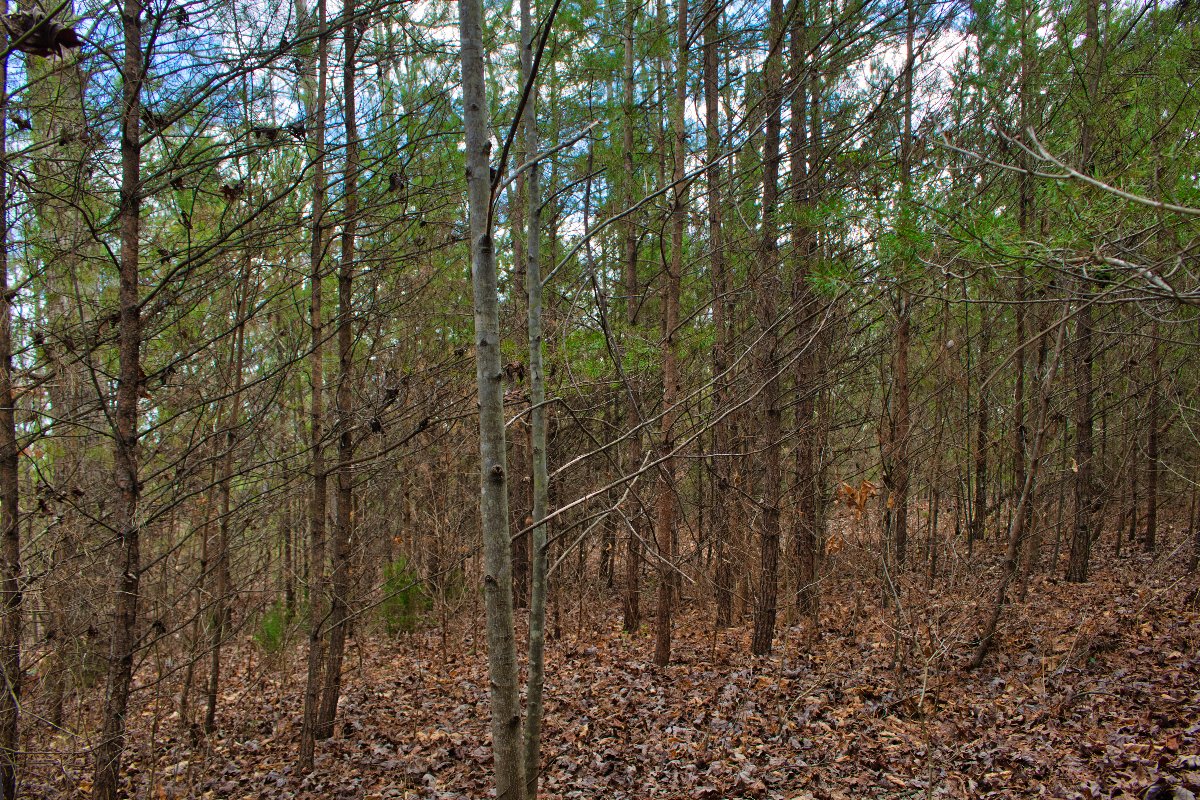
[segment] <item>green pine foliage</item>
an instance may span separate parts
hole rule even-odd
[[[403,556],[384,568],[383,594],[385,599],[379,604],[379,616],[388,635],[393,636],[414,631],[420,626],[425,614],[432,610],[432,598],[423,579]]]

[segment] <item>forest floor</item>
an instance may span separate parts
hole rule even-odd
[[[902,615],[881,606],[872,581],[849,574],[825,589],[819,638],[801,624],[781,628],[776,651],[769,659],[748,656],[749,623],[713,635],[708,613],[683,611],[675,630],[675,661],[666,669],[652,666],[653,631],[624,635],[616,615],[591,610],[616,605],[615,596],[562,609],[559,635],[548,643],[542,796],[549,798],[814,798],[1139,797],[1159,779],[1200,791],[1200,581],[1184,572],[1185,557],[1104,557],[1090,583],[1075,586],[1044,577],[1034,580],[1027,603],[1007,607],[995,650],[981,669],[966,670],[972,638],[995,589],[995,565],[980,578],[927,593],[914,576]],[[129,720],[128,779],[131,796],[155,798],[483,798],[490,795],[489,715],[482,625],[468,625],[464,622],[446,632],[433,628],[397,639],[363,634],[349,644],[337,732],[318,746],[315,771],[304,776],[295,767],[304,675],[302,640],[280,658],[266,659],[248,639],[230,650],[217,734],[196,746],[182,727],[169,693],[146,688]],[[33,743],[24,791],[31,797],[86,797],[91,770],[83,747],[66,748],[60,739]]]

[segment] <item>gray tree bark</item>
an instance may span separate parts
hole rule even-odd
[[[503,386],[499,332],[499,313],[491,211],[494,187],[490,174],[491,150],[483,52],[483,13],[481,0],[459,0],[466,163],[472,261],[477,382],[480,422],[481,488],[481,527],[484,545],[484,588],[491,697],[492,748],[498,800],[524,800],[525,790],[515,637],[513,619],[511,547],[509,532]]]
[[[527,320],[529,355],[529,381],[531,412],[530,432],[532,460],[532,517],[528,663],[524,736],[524,774],[527,797],[536,799],[539,781],[541,728],[543,711],[544,653],[547,589],[547,540],[548,478],[546,400],[542,340],[542,281],[540,259],[541,214],[540,165],[534,164],[530,169],[526,184],[528,208],[528,225],[526,251]],[[520,0],[522,33],[521,70],[523,78],[528,81],[533,69],[534,28],[532,17],[531,0]],[[522,123],[529,157],[533,157],[539,147],[537,127],[537,81],[532,84]]]

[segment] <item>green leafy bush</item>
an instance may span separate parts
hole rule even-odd
[[[287,643],[291,617],[283,601],[276,601],[267,610],[259,620],[258,625],[253,637],[257,644],[269,655],[275,655],[281,652]]]
[[[384,568],[384,580],[383,585],[384,599],[378,608],[388,635],[395,635],[415,630],[420,623],[422,615],[432,609],[432,600],[421,577],[408,563],[406,559],[401,557]]]

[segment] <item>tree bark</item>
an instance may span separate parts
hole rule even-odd
[[[763,387],[760,398],[763,415],[761,433],[759,438],[762,464],[759,476],[760,542],[759,585],[755,596],[754,619],[751,653],[764,656],[771,652],[777,615],[781,485],[782,479],[780,469],[782,425],[777,307],[775,299],[780,293],[777,210],[781,128],[780,47],[782,40],[783,0],[770,0],[771,51],[766,62],[764,94],[768,105],[763,156],[763,198],[759,260],[764,272],[758,283],[757,318],[761,339],[757,356],[757,376]]]
[[[512,594],[511,544],[509,535],[506,458],[497,279],[491,221],[493,187],[490,175],[490,148],[484,73],[482,3],[478,0],[459,0],[466,164],[472,260],[477,382],[479,405],[481,461],[481,524],[484,546],[484,585],[491,698],[492,747],[498,800],[524,800],[525,790]]]
[[[547,525],[544,521],[548,510],[548,478],[546,401],[542,333],[542,281],[540,257],[541,215],[540,163],[530,168],[526,184],[528,211],[528,232],[526,246],[527,327],[529,352],[530,432],[532,463],[532,513],[529,620],[529,644],[524,737],[524,773],[527,797],[536,799],[540,770],[540,749],[543,708],[544,654],[547,590]],[[536,29],[533,23],[532,0],[521,0],[521,73],[526,82],[532,73]],[[522,123],[529,158],[535,155],[539,146],[537,124],[537,81],[533,80]]]
[[[1025,273],[1025,268],[1022,264],[1019,269],[1018,305],[1016,311],[1016,338],[1018,350],[1016,354],[1014,400],[1014,486],[1024,486],[1026,473],[1028,434],[1026,423],[1026,400],[1025,396],[1027,353],[1025,345],[1028,290],[1029,282]],[[1019,38],[1020,55],[1019,94],[1018,99],[1022,137],[1032,124],[1034,95],[1033,86],[1033,54],[1030,32],[1030,11],[1026,2],[1022,2]],[[1033,514],[1036,502],[1036,484],[1031,487],[1025,506],[1025,538],[1018,593],[1019,601],[1024,602],[1027,596],[1030,576],[1040,560],[1041,531],[1034,530]],[[1035,211],[1032,180],[1029,174],[1030,154],[1022,149],[1019,162],[1024,169],[1018,179],[1018,226],[1023,240],[1028,240]],[[1045,351],[1045,337],[1041,337],[1039,346]]]
[[[712,359],[714,384],[713,406],[718,418],[714,421],[712,433],[715,456],[712,460],[712,533],[714,549],[715,626],[721,629],[732,623],[733,578],[729,540],[730,530],[724,495],[730,491],[729,460],[730,437],[728,420],[724,415],[730,400],[728,375],[730,334],[729,313],[729,278],[726,270],[723,234],[722,164],[719,159],[721,146],[719,101],[720,97],[718,65],[719,49],[719,27],[723,14],[723,0],[708,0],[705,11],[703,57],[706,140],[707,157],[710,165],[706,173],[714,336]]]
[[[326,180],[325,168],[326,100],[328,72],[328,40],[326,0],[318,0],[316,78],[315,95],[307,111],[314,125],[310,156],[313,161],[312,218],[310,261],[310,376],[311,386],[310,425],[312,490],[309,512],[309,626],[306,683],[300,745],[300,770],[312,770],[319,718],[319,693],[322,685],[324,608],[326,591],[325,548],[327,477],[324,459],[324,399],[323,358],[324,354],[323,291],[325,241],[324,237]]]
[[[1093,430],[1092,317],[1090,300],[1085,296],[1081,301],[1082,309],[1077,313],[1074,355],[1076,392],[1075,411],[1074,500],[1075,504],[1066,580],[1070,582],[1085,582],[1088,577],[1091,537],[1091,518],[1093,507],[1093,493],[1091,480],[1093,447],[1092,434]]]
[[[663,367],[663,407],[659,445],[660,464],[657,475],[655,535],[658,551],[658,578],[656,612],[655,664],[663,667],[670,662],[673,611],[676,505],[676,463],[671,454],[675,447],[675,427],[680,384],[678,343],[681,275],[683,267],[683,238],[687,215],[687,191],[684,179],[687,140],[684,115],[687,87],[688,43],[688,0],[679,0],[676,22],[677,56],[674,97],[671,107],[671,129],[673,137],[672,205],[671,224],[672,250],[663,291],[664,315]]]
[[[344,121],[347,140],[341,257],[338,270],[338,338],[339,372],[335,399],[338,431],[338,462],[336,480],[336,514],[331,556],[330,626],[320,710],[315,732],[318,739],[332,736],[340,695],[342,664],[350,616],[351,566],[351,541],[354,527],[352,462],[354,446],[353,367],[353,279],[355,267],[355,243],[358,208],[357,184],[359,179],[360,160],[355,99],[357,38],[354,0],[344,0],[344,54],[343,87]]]
[[[1075,425],[1076,429],[1074,494],[1075,504],[1071,543],[1066,579],[1070,582],[1084,582],[1088,578],[1092,529],[1092,516],[1095,499],[1093,481],[1093,422],[1094,414],[1092,320],[1091,291],[1082,277],[1079,305],[1076,321],[1075,354]],[[1084,174],[1093,175],[1095,167],[1095,131],[1100,73],[1099,18],[1099,0],[1087,0],[1085,7],[1086,62],[1085,67],[1088,100],[1081,124],[1081,160]]]
[[[791,35],[792,79],[794,83],[790,127],[793,199],[798,218],[793,235],[797,260],[792,283],[792,301],[798,317],[796,334],[799,351],[795,366],[796,490],[795,549],[796,599],[798,611],[816,625],[819,610],[818,565],[820,552],[817,461],[823,442],[816,416],[816,400],[821,384],[819,351],[821,335],[818,303],[809,281],[819,256],[817,232],[810,216],[815,209],[817,190],[817,140],[809,135],[808,122],[810,112],[817,115],[816,68],[806,63],[810,20],[807,15],[812,9],[805,8],[796,18]],[[815,93],[809,104],[810,89]]]
[[[1191,541],[1192,546],[1188,569],[1190,573],[1195,573],[1200,565],[1200,519],[1198,519],[1197,488],[1200,483],[1193,479],[1188,516],[1188,537]]]
[[[898,566],[905,564],[907,548],[907,519],[910,473],[909,455],[911,434],[909,356],[911,329],[912,297],[904,285],[906,278],[903,272],[910,265],[900,264],[896,302],[897,321],[893,337],[893,348],[891,366],[893,387],[889,419],[888,452],[885,461],[885,481],[888,491],[888,518],[891,527],[888,536],[891,560]],[[911,213],[913,81],[916,14],[913,0],[906,0],[906,56],[903,77],[903,109],[900,169],[901,197],[900,215],[904,218]]]
[[[16,433],[13,382],[12,302],[7,260],[8,212],[7,170],[0,170],[0,676],[3,680],[0,690],[0,798],[15,798],[18,784],[18,756],[20,749],[20,710],[22,681],[21,642],[23,619],[20,550],[19,480],[19,447]],[[7,55],[0,59],[0,121],[7,119]],[[6,125],[0,122],[0,162],[7,162]],[[0,12],[7,13],[7,1],[0,4]]]
[[[227,602],[231,587],[229,561],[229,530],[231,513],[231,485],[236,434],[239,423],[244,361],[245,327],[252,258],[246,256],[236,302],[232,303],[235,317],[233,352],[230,365],[233,380],[227,410],[218,415],[218,426],[221,445],[224,449],[222,453],[218,488],[220,505],[215,548],[211,548],[213,564],[211,594],[213,599],[210,627],[210,660],[206,696],[206,707],[203,731],[210,734],[216,730],[216,715],[220,675],[222,647],[229,619],[229,612]]]
[[[110,523],[120,550],[120,572],[117,579],[109,663],[100,737],[95,750],[94,796],[100,800],[116,800],[119,793],[121,763],[125,737],[125,722],[137,645],[136,627],[141,575],[139,501],[137,406],[139,397],[141,318],[139,293],[140,219],[142,192],[140,168],[141,146],[140,138],[141,88],[145,73],[141,48],[141,0],[123,0],[122,19],[124,50],[122,69],[121,160],[118,342],[119,359],[114,426],[114,480],[117,489]]]
[[[984,536],[987,513],[988,449],[989,398],[987,388],[981,385],[977,398],[975,462],[975,477],[974,510],[972,516],[972,528],[970,534],[972,542],[982,540]],[[989,321],[981,318],[979,358],[978,365],[981,374],[986,375],[986,363],[990,341]]]
[[[634,117],[636,110],[634,103],[634,24],[639,6],[632,0],[627,0],[625,12],[622,78],[622,161],[625,169],[620,181],[624,203],[627,208],[634,204]],[[635,634],[641,627],[640,580],[645,512],[635,489],[628,521],[625,558],[625,583],[622,599],[624,632]],[[639,311],[638,252],[637,233],[633,216],[625,217],[621,232],[623,253],[622,261],[627,307],[627,321],[631,329],[637,327]],[[635,386],[632,390],[632,418],[638,427],[630,436],[628,463],[633,470],[640,470],[642,465],[642,420],[637,404],[639,393]]]
[[[1161,467],[1159,453],[1161,389],[1162,374],[1159,326],[1157,322],[1152,326],[1152,340],[1150,356],[1151,381],[1147,402],[1147,424],[1146,527],[1142,545],[1144,552],[1152,553],[1156,550],[1159,478],[1161,473]]]

